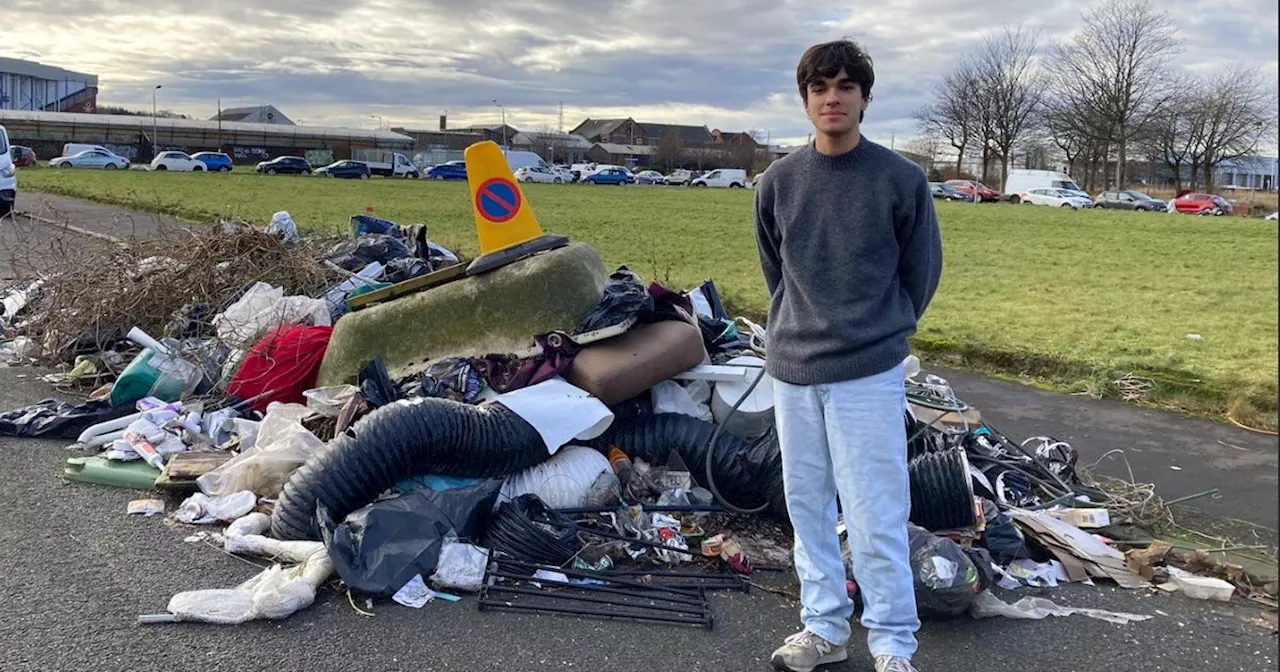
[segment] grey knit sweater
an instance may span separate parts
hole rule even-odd
[[[902,156],[864,137],[852,151],[829,157],[807,146],[773,163],[760,179],[755,196],[755,228],[764,275],[771,298],[767,331],[767,371],[775,379],[793,384],[812,385],[855,379],[887,371],[908,356],[908,341],[938,286],[942,265],[941,239],[929,184],[922,170]]]

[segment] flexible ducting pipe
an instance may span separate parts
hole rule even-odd
[[[780,522],[789,524],[782,483],[781,458],[776,434],[772,430],[752,443],[723,431],[717,439],[712,460],[712,475],[719,492],[734,505],[743,508],[753,508],[768,502],[770,515]],[[713,424],[685,414],[668,413],[649,415],[616,423],[601,436],[588,443],[603,452],[614,444],[630,457],[639,458],[653,465],[665,465],[671,451],[675,451],[689,468],[694,481],[706,488],[704,469],[707,448],[716,428]]]
[[[908,463],[911,504],[910,522],[931,531],[945,530],[971,527],[976,523],[976,513],[967,460],[963,451],[950,450],[921,454]]]
[[[350,432],[338,436],[291,475],[274,507],[271,530],[276,539],[320,540],[316,516],[317,502],[322,502],[337,522],[371,501],[401,479],[425,473],[475,479],[513,474],[549,458],[544,440],[530,424],[502,405],[475,406],[438,398],[417,398],[398,401],[378,408],[357,422]]]

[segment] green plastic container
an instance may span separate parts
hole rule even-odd
[[[124,370],[113,386],[110,395],[111,405],[117,407],[133,403],[147,396],[153,396],[164,401],[179,401],[186,390],[187,381],[159,370],[150,363],[155,351],[145,347]]]

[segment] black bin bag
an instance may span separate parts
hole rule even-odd
[[[338,574],[353,592],[375,598],[390,597],[416,575],[430,576],[435,570],[444,541],[452,535],[464,540],[477,537],[483,529],[501,489],[502,479],[488,479],[474,485],[439,491],[423,488],[394,498],[375,502],[353,512],[336,524],[321,504],[316,507],[323,539]]]

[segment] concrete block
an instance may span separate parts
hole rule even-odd
[[[376,356],[383,357],[393,378],[420,371],[428,362],[447,357],[517,352],[531,346],[533,336],[555,330],[572,331],[581,316],[599,300],[609,275],[598,252],[588,244],[578,243],[531,257],[478,276],[461,279],[445,285],[345,315],[336,324],[318,378],[318,386],[356,383],[359,370]]]

